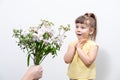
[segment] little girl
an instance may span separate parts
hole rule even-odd
[[[65,63],[69,64],[68,71],[68,73],[67,73],[70,80],[91,80],[95,79],[96,75],[95,61],[97,54],[98,50],[98,46],[96,42],[95,42],[97,31],[97,23],[95,15],[92,13],[87,13],[83,15],[78,17],[75,21],[76,27],[75,32],[77,36],[78,40],[70,43],[68,47],[68,49],[64,57],[64,59]]]

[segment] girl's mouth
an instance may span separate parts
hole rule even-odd
[[[81,36],[83,34],[77,34],[77,36]]]

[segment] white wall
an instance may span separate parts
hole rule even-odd
[[[95,80],[120,80],[120,52],[119,48],[120,44],[120,37],[119,33],[120,27],[119,29],[120,23],[120,11],[119,9],[120,5],[120,1],[118,0],[0,0],[0,80],[20,80],[23,75],[27,69],[26,62],[26,54],[22,52],[15,42],[14,38],[12,38],[12,30],[15,28],[21,28],[28,27],[32,25],[38,25],[40,21],[40,19],[46,19],[52,21],[56,23],[56,25],[62,24],[66,24],[70,23],[72,28],[70,32],[67,34],[69,34],[62,47],[60,53],[59,51],[58,56],[53,59],[52,59],[50,55],[46,58],[42,64],[43,68],[44,68],[44,72],[42,80],[68,80],[68,78],[66,74],[67,70],[67,65],[64,63],[63,58],[65,51],[66,51],[68,42],[73,40],[76,38],[74,32],[74,21],[78,16],[83,14],[86,12],[92,12],[96,14],[97,16],[98,24],[98,28],[97,43],[98,41],[100,47],[97,59],[97,79]]]

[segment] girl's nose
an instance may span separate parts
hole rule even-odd
[[[81,30],[82,29],[78,28],[77,31],[80,32]]]

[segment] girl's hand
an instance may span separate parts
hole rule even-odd
[[[88,39],[83,39],[79,41],[77,41],[75,48],[76,46],[76,50],[78,48],[82,48],[82,47],[87,40]]]
[[[69,64],[70,63],[72,62],[74,55],[76,51],[76,45],[77,41],[73,41],[75,42],[71,42],[68,46],[67,52],[65,53],[64,58],[65,63]]]

